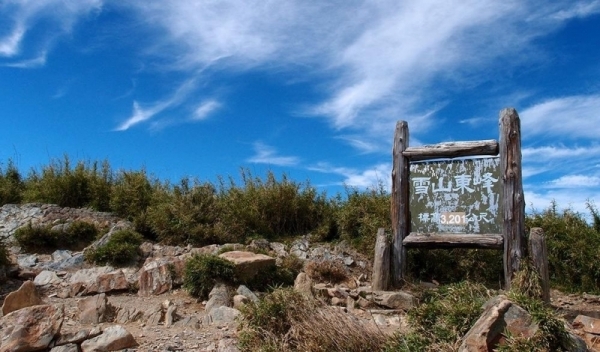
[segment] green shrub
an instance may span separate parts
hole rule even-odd
[[[514,337],[507,334],[507,345],[498,347],[497,351],[504,352],[511,352],[530,351],[534,352],[557,351],[572,351],[574,346],[568,332],[565,327],[565,322],[555,313],[553,309],[545,304],[540,299],[531,297],[526,293],[511,289],[508,295],[509,299],[528,311],[532,315],[533,321],[538,324],[539,328],[532,337],[526,338],[518,336]]]
[[[323,222],[323,217],[328,206],[328,202],[324,194],[318,194],[315,188],[308,183],[304,184],[291,181],[284,174],[279,181],[272,172],[267,173],[266,181],[254,176],[247,170],[241,170],[243,185],[239,186],[230,178],[228,186],[221,178],[219,193],[219,201],[221,205],[224,227],[235,234],[238,242],[244,242],[245,237],[254,236],[263,237],[269,239],[285,236],[303,235],[318,228]]]
[[[391,227],[390,204],[391,200],[390,195],[385,189],[383,185],[379,185],[378,189],[371,189],[364,191],[360,191],[351,187],[346,189],[346,200],[338,199],[336,218],[337,227],[341,233],[340,237],[348,241],[359,251],[372,257],[375,243],[376,235],[379,228],[384,228],[386,232],[391,233]]]
[[[21,176],[19,172],[12,161],[13,160],[9,160],[5,171],[0,166],[0,206],[7,204],[19,204],[22,199],[22,193],[24,189],[24,184]]]
[[[30,222],[28,225],[18,228],[15,232],[14,237],[18,245],[27,252],[42,252],[40,253],[52,252],[58,244],[58,238],[50,231],[50,227],[46,226],[33,226]]]
[[[80,250],[90,244],[98,236],[98,229],[92,224],[81,221],[75,221],[66,225],[60,230],[52,230],[52,226],[33,226],[31,223],[16,230],[14,237],[17,242],[25,251],[29,252],[50,253],[57,249]]]
[[[114,233],[105,244],[96,248],[86,251],[85,256],[86,260],[93,263],[103,265],[109,264],[115,266],[122,266],[130,264],[136,261],[138,257],[139,247],[143,241],[143,237],[137,232],[130,230],[122,230]]]
[[[495,288],[499,288],[504,279],[502,251],[496,250],[455,248],[457,249],[408,249],[407,272],[408,277],[412,280],[420,280],[430,282],[434,280],[440,283],[445,284],[455,283],[467,280],[484,284],[489,287]]]
[[[184,272],[184,281],[183,286],[191,295],[205,300],[216,283],[220,282],[232,284],[236,281],[234,270],[235,266],[232,262],[214,255],[195,255],[186,262]]]
[[[261,292],[270,291],[277,288],[287,287],[293,285],[296,277],[302,269],[305,262],[294,255],[290,255],[282,259],[281,263],[269,269],[260,271],[250,282],[242,282],[253,290]]]
[[[215,187],[209,183],[201,183],[195,180],[193,186],[188,179],[182,179],[179,185],[173,188],[169,193],[173,194],[168,199],[150,207],[148,211],[148,222],[153,231],[161,242],[169,244],[191,244],[199,246],[217,243],[222,243],[228,239],[224,234],[217,234],[217,225],[220,211]]]
[[[43,167],[40,174],[36,170],[32,170],[27,179],[26,183],[25,200],[29,202],[39,202],[55,204],[65,207],[72,207],[74,208],[88,206],[92,201],[91,181],[94,176],[91,171],[88,164],[81,161],[76,164],[73,168],[68,157],[64,156],[63,160],[52,160],[49,165]]]
[[[600,293],[600,232],[598,228],[600,224],[595,207],[590,203],[588,207],[592,214],[593,224],[588,223],[584,216],[569,209],[559,212],[555,203],[547,209],[526,218],[526,227],[541,227],[544,231],[546,240],[551,284],[564,290],[572,292],[576,291],[581,292]]]
[[[110,206],[111,210],[118,216],[125,218],[133,222],[137,217],[143,214],[151,204],[153,192],[155,188],[160,187],[160,183],[155,181],[154,187],[147,175],[145,170],[139,171],[123,171],[119,172],[113,183],[111,191]]]
[[[432,351],[454,350],[457,343],[479,317],[483,310],[482,306],[490,297],[490,293],[483,285],[467,282],[460,283],[443,286],[436,290],[429,290],[424,292],[421,298],[421,305],[408,311],[408,318],[413,328],[412,334],[398,334],[390,341],[387,351]]]

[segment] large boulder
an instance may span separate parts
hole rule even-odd
[[[493,298],[486,303],[484,312],[463,338],[459,351],[464,352],[486,352],[494,350],[498,345],[503,343],[506,331],[515,337],[521,337],[528,338],[533,336],[538,329],[538,325],[533,320],[530,314],[522,308],[512,302],[505,295],[500,295]]]
[[[79,315],[79,320],[81,324],[96,324],[107,321],[110,310],[106,296],[104,293],[102,293],[97,295],[88,297],[79,301],[78,303]]]
[[[84,295],[101,293],[105,293],[115,291],[123,291],[129,289],[129,284],[122,270],[117,270],[115,271],[98,275],[95,281],[88,284],[83,293]]]
[[[120,325],[116,325],[105,328],[101,335],[85,341],[81,345],[81,352],[94,352],[117,351],[137,346],[137,343],[131,333],[130,333]]]
[[[47,349],[51,342],[59,333],[64,317],[64,309],[62,305],[58,306],[46,305],[37,305],[18,310],[8,314],[0,319],[0,351],[4,352],[29,351],[35,351]]]
[[[236,276],[243,282],[247,282],[252,281],[257,274],[272,270],[276,264],[276,259],[267,255],[243,251],[231,251],[218,255],[222,258],[226,259],[235,264]]]
[[[43,303],[41,298],[37,291],[35,284],[31,281],[25,281],[18,290],[15,291],[8,294],[5,299],[2,308],[2,314],[6,315],[14,311],[24,308],[36,305],[39,305]]]
[[[139,288],[138,295],[142,296],[157,295],[167,292],[179,286],[183,283],[183,273],[185,265],[183,260],[178,257],[165,257],[151,260],[144,265],[140,271],[139,280]]]

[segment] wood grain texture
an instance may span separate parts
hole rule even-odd
[[[387,291],[390,287],[391,258],[390,245],[383,228],[379,228],[377,233],[374,256],[372,279],[372,289],[374,290]]]
[[[550,304],[550,293],[549,272],[547,248],[543,228],[533,228],[530,230],[529,243],[529,255],[540,278],[542,291],[542,297],[539,297],[546,303]]]
[[[500,156],[501,160],[500,164],[503,181],[503,211],[504,261],[505,290],[509,290],[513,276],[520,268],[521,259],[524,255],[525,243],[524,236],[525,226],[524,222],[525,216],[525,203],[523,195],[521,159],[521,142],[520,119],[515,109],[507,108],[500,111]]]
[[[434,249],[435,248],[472,248],[495,249],[503,249],[503,238],[502,234],[461,234],[439,233],[416,233],[412,232],[404,239],[403,244],[407,247],[414,247]]]
[[[441,158],[452,158],[469,156],[488,155],[498,155],[499,149],[499,143],[495,140],[483,140],[479,141],[452,142],[406,148],[403,155],[413,161],[418,161]]]
[[[407,121],[398,121],[396,125],[393,147],[392,189],[391,206],[392,228],[393,232],[392,243],[392,283],[394,287],[400,287],[403,283],[406,267],[407,253],[406,249],[403,245],[403,240],[408,234],[410,226],[409,205],[409,160],[403,154],[409,143],[409,133]]]

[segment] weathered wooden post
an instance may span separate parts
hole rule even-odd
[[[409,202],[409,160],[403,153],[409,145],[409,133],[407,121],[398,121],[396,125],[393,148],[392,190],[391,210],[393,235],[392,246],[392,283],[396,288],[402,285],[406,268],[407,251],[403,244],[403,240],[408,234],[410,230]]]
[[[388,290],[390,285],[390,275],[391,265],[390,261],[391,259],[390,244],[383,228],[379,228],[377,234],[375,248],[375,254],[373,266],[372,281],[372,289],[382,291]]]
[[[524,222],[525,206],[522,183],[521,158],[521,143],[520,120],[515,108],[507,108],[500,111],[500,139],[499,146],[501,159],[500,164],[503,183],[503,222],[504,254],[503,258],[506,290],[510,289],[511,281],[515,272],[519,270],[525,247],[524,235],[525,227]]]
[[[550,294],[549,273],[547,251],[543,228],[533,228],[530,230],[529,243],[529,255],[536,270],[540,278],[540,282],[542,291],[542,298],[545,303],[550,303]]]

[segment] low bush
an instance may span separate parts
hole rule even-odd
[[[232,262],[214,255],[195,255],[186,262],[184,273],[184,279],[183,286],[191,295],[205,300],[216,283],[220,282],[228,284],[233,284],[236,280],[234,270],[235,266]]]
[[[14,232],[14,237],[18,245],[26,252],[39,252],[41,253],[52,252],[58,244],[58,240],[54,233],[51,232],[50,227],[46,226],[34,226],[30,223],[27,225],[19,228]]]
[[[550,279],[552,286],[571,292],[579,292],[600,293],[600,221],[596,208],[589,202],[588,207],[592,216],[593,223],[589,223],[583,215],[568,209],[561,211],[557,211],[557,206],[554,202],[548,209],[534,214],[526,218],[526,224],[529,228],[540,227],[544,230],[546,240],[549,266]]]
[[[265,292],[275,289],[294,285],[295,277],[301,272],[305,262],[294,255],[290,255],[282,259],[279,265],[275,266],[268,270],[264,270],[260,272],[249,282],[242,282],[255,291]]]
[[[224,228],[235,234],[236,241],[244,242],[245,238],[255,236],[271,239],[276,237],[302,235],[317,229],[322,225],[329,203],[324,194],[320,194],[308,182],[300,183],[290,180],[285,174],[278,180],[272,172],[268,172],[265,180],[254,176],[247,170],[242,169],[241,173],[242,185],[238,185],[231,177],[227,183],[221,178],[218,196]]]
[[[504,280],[502,251],[482,249],[471,249],[458,248],[454,249],[408,249],[407,273],[410,280],[431,282],[434,280],[440,283],[445,284],[455,283],[463,281],[470,281],[485,284],[487,287],[499,289]]]
[[[565,321],[557,316],[553,309],[545,304],[539,299],[528,296],[532,292],[524,293],[511,289],[508,295],[509,299],[528,311],[534,321],[538,324],[539,328],[532,337],[526,338],[519,336],[512,336],[506,332],[507,341],[506,345],[498,347],[497,351],[502,352],[513,352],[528,351],[535,352],[558,351],[572,351],[574,346],[568,332],[565,327]]]
[[[322,282],[328,282],[334,284],[343,282],[347,280],[348,276],[344,265],[338,261],[332,260],[323,260],[319,261],[309,261],[306,265],[304,269],[306,273],[309,277],[315,281]]]
[[[386,350],[406,352],[427,351],[427,352],[457,350],[461,339],[479,317],[483,310],[482,306],[491,296],[489,291],[483,285],[467,282],[460,283],[443,286],[436,290],[429,290],[424,292],[421,298],[421,305],[408,311],[408,318],[414,330],[408,334],[397,334],[390,342]]]
[[[139,247],[143,241],[143,237],[137,232],[130,230],[122,230],[114,233],[104,245],[86,251],[85,256],[86,260],[93,263],[103,265],[109,264],[115,266],[124,266],[133,263],[138,259]]]
[[[18,244],[27,252],[50,253],[58,249],[81,250],[92,242],[98,236],[98,229],[92,224],[81,221],[75,221],[71,223],[59,226],[60,230],[52,230],[52,226],[33,226],[31,223],[16,230],[14,237]]]
[[[352,188],[346,188],[346,199],[337,198],[337,208],[335,216],[338,230],[342,239],[347,240],[359,251],[372,257],[375,243],[376,235],[379,228],[384,228],[387,233],[391,233],[391,227],[390,204],[391,200],[390,195],[381,183],[378,188],[362,191]]]
[[[166,196],[165,200],[149,207],[147,212],[148,222],[151,228],[156,235],[158,240],[167,244],[191,244],[199,246],[224,242],[228,240],[225,235],[217,232],[220,212],[216,194],[216,190],[212,184],[195,181],[192,185],[188,179],[182,179],[179,185],[168,191],[171,196]]]
[[[6,168],[4,171],[0,166],[0,206],[7,204],[16,204],[20,203],[23,197],[24,184],[21,175],[18,170],[15,166],[11,159],[9,160]]]
[[[386,337],[382,332],[372,325],[339,310],[309,298],[292,289],[278,289],[265,296],[258,304],[250,304],[242,308],[242,320],[240,326],[240,340],[239,345],[243,351],[292,351],[321,352],[330,351],[367,352],[380,351],[386,343]]]

